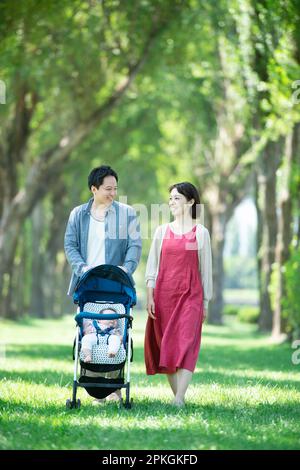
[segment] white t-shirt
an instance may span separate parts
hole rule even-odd
[[[90,216],[90,221],[88,237],[87,254],[87,265],[90,267],[99,266],[97,265],[105,264],[105,221],[101,222]]]

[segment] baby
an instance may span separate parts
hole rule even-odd
[[[96,320],[97,325],[100,330],[99,334],[104,336],[108,334],[108,357],[115,357],[120,348],[121,344],[122,335],[120,330],[118,327],[118,319],[102,319],[100,320]],[[82,347],[82,351],[84,358],[84,362],[92,362],[92,347],[97,344],[97,332],[92,319],[85,319],[83,323],[83,331],[84,335],[81,343]],[[105,314],[114,314],[118,312],[112,308],[105,308],[98,313]]]

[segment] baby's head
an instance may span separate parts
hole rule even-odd
[[[117,312],[114,308],[108,307],[105,308],[98,313],[102,314],[117,314]],[[101,321],[108,322],[113,326],[116,326],[117,324],[117,319],[112,319],[104,320],[104,319]]]
[[[116,310],[110,307],[106,308],[105,308],[98,313],[102,314],[116,314],[117,312]]]

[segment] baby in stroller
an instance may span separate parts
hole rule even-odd
[[[98,343],[98,335],[105,336],[107,335],[108,357],[115,357],[119,350],[121,345],[122,338],[122,334],[118,324],[118,319],[104,319],[98,320],[84,319],[83,324],[83,336],[81,344],[82,349],[82,353],[84,357],[84,362],[92,362],[92,347]],[[113,314],[117,313],[115,309],[111,308],[105,308],[98,313],[105,314]]]

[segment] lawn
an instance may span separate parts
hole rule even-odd
[[[170,403],[172,397],[164,376],[146,377],[143,362],[143,339],[145,320],[145,314],[136,311],[134,323],[134,360],[132,364],[131,387],[134,404],[131,410],[120,409],[114,402],[95,407],[85,390],[80,388],[78,394],[82,404],[80,409],[66,410],[64,401],[71,396],[73,374],[72,347],[75,329],[73,318],[68,316],[58,320],[27,319],[17,324],[7,321],[1,322],[0,365],[0,404],[1,424],[0,449],[131,449],[159,450],[232,449],[300,449],[300,365],[293,365],[291,344],[273,345],[267,337],[257,333],[254,326],[242,324],[231,318],[221,327],[205,325],[202,340],[202,346],[195,375],[187,394],[187,406],[183,409],[174,409]]]

